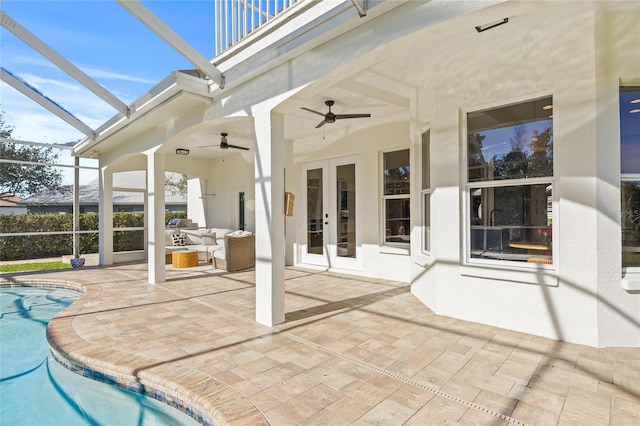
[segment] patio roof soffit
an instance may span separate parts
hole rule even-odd
[[[129,112],[127,105],[73,64],[17,22],[2,10],[0,21],[3,27],[7,29],[24,42],[41,54],[55,65],[95,94],[114,108],[123,116],[128,116]],[[85,130],[79,129],[81,131],[86,134]]]
[[[90,157],[94,156],[97,146],[108,141],[122,132],[145,126],[144,121],[154,116],[154,113],[173,107],[178,112],[184,111],[186,100],[192,100],[192,107],[199,103],[211,103],[213,98],[209,81],[203,78],[197,70],[176,70],[130,105],[130,117],[115,116],[96,129],[96,138],[86,138],[78,142],[73,148],[73,155],[84,156],[91,152]]]
[[[205,74],[221,88],[224,88],[224,77],[221,71],[182,38],[159,18],[148,9],[138,0],[116,0],[121,6],[134,16],[179,53],[193,64]]]

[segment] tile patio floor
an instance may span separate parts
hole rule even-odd
[[[207,266],[177,270],[167,267],[167,282],[156,285],[146,283],[146,264],[125,264],[111,267],[16,275],[1,275],[0,279],[28,282],[72,282],[85,286],[86,295],[54,319],[49,326],[50,341],[69,358],[103,372],[154,387],[185,400],[220,424],[243,425],[427,425],[436,424],[527,425],[640,425],[640,349],[597,349],[436,315],[411,296],[409,284],[292,268],[286,270],[286,323],[270,329],[254,322],[255,272],[222,274]]]

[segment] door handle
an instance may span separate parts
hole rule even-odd
[[[328,222],[324,222],[325,225],[328,225],[330,223]]]

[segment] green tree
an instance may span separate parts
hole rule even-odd
[[[168,174],[165,178],[165,186],[169,192],[170,192],[174,195],[181,195],[186,197],[188,190],[188,176],[184,174],[171,173],[173,174]]]
[[[487,163],[482,152],[483,142],[486,136],[478,133],[473,133],[468,135],[468,159],[469,181],[476,181],[486,179],[487,167]]]
[[[45,188],[52,188],[62,185],[62,172],[54,167],[46,164],[55,163],[58,159],[60,154],[50,147],[31,146],[7,141],[12,135],[14,128],[6,123],[4,117],[4,112],[0,110],[0,136],[5,139],[0,143],[0,159],[11,161],[3,162],[0,168],[0,197],[20,196],[25,197]],[[34,164],[35,163],[42,163],[42,165]]]

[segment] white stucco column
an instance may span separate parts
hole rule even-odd
[[[165,154],[159,153],[155,150],[150,150],[145,153],[147,156],[147,209],[145,213],[148,225],[148,240],[147,244],[148,262],[148,281],[152,284],[164,282],[166,273],[165,266],[165,243],[164,245],[165,234]]]
[[[106,166],[100,164],[99,179],[99,261],[100,265],[113,265],[113,175]]]
[[[284,116],[271,111],[272,105],[262,104],[253,107],[256,140],[255,149],[255,219],[256,241],[256,321],[261,324],[271,326],[284,322],[285,312],[284,300],[285,296],[284,277],[285,244],[284,229],[284,213],[283,209],[284,197]]]

